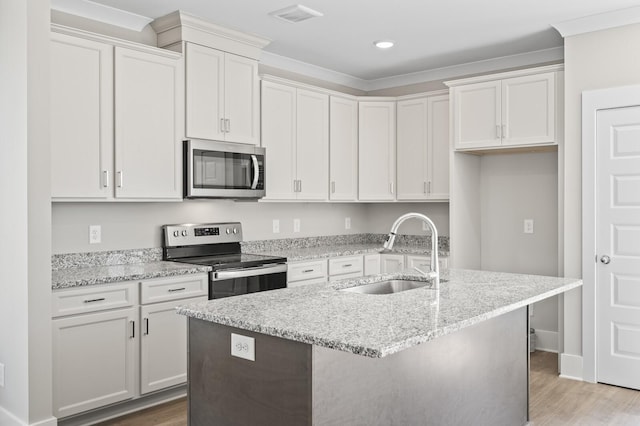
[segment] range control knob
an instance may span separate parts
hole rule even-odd
[[[226,233],[228,236],[231,232],[231,229],[230,228],[226,228]]]
[[[177,230],[173,232],[173,236],[175,237],[179,237],[180,234],[178,230]]]
[[[182,234],[182,236],[186,237],[188,235],[188,231],[187,230],[183,230],[181,234]]]
[[[238,233],[238,229],[237,228],[233,228],[233,233],[236,234]]]

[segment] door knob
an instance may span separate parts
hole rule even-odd
[[[605,264],[609,264],[611,260],[611,258],[607,255],[602,255],[600,259],[601,263]]]

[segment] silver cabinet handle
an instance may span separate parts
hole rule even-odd
[[[118,171],[117,173],[118,177],[118,187],[121,188],[123,187],[123,173],[122,171]]]
[[[175,292],[187,290],[186,289],[185,287],[180,287],[182,288],[178,288],[168,289],[168,292]]]
[[[308,270],[303,270],[302,273],[310,273],[315,271],[312,269],[306,269]]]
[[[144,335],[149,335],[149,318],[144,318],[145,326],[145,330]]]
[[[230,131],[230,119],[225,119],[225,132],[229,133]]]
[[[220,133],[225,133],[226,129],[225,128],[225,120],[224,118],[220,118]]]
[[[507,126],[503,124],[502,127],[502,133],[501,133],[503,138],[508,138]]]
[[[431,194],[430,193],[432,192],[431,187],[431,181],[428,181],[427,189],[427,193]]]
[[[298,192],[302,192],[302,180],[298,180],[299,185]]]
[[[293,192],[298,192],[297,180],[293,180]]]
[[[600,262],[604,264],[609,264],[611,260],[610,256],[606,255],[604,255],[600,258]]]
[[[345,264],[341,266],[344,268],[349,267],[351,267],[354,265],[350,264]]]
[[[394,184],[395,183],[391,182],[389,184],[390,193],[393,194],[394,194]]]
[[[104,301],[105,299],[103,296],[102,298],[90,299],[84,300],[83,303],[91,303],[95,302]]]
[[[332,181],[331,184],[331,193],[335,193],[335,181]]]
[[[496,139],[501,139],[501,127],[500,125],[496,125]]]
[[[108,188],[109,186],[109,172],[108,170],[104,170],[103,173],[103,187]]]
[[[131,333],[130,337],[131,339],[135,338],[135,321],[131,320],[130,322],[131,326]]]

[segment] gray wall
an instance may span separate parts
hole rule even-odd
[[[543,275],[558,276],[558,158],[556,152],[540,153],[485,155],[481,160],[481,264],[482,269],[487,270]],[[532,327],[547,331],[558,332],[558,301],[556,296],[536,304],[533,311]],[[534,234],[523,233],[523,219],[534,219]]]
[[[0,360],[5,366],[5,386],[0,389],[0,424],[38,424],[42,426],[55,425],[55,420],[52,416],[51,317],[50,247],[51,239],[50,225],[49,108],[49,0],[1,0],[0,5],[0,120],[0,192],[2,199],[0,206],[0,267],[2,271],[0,305]]]

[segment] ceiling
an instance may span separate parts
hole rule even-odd
[[[293,60],[362,81],[372,81],[398,76],[535,52],[539,58],[544,58],[546,52],[555,52],[555,58],[562,54],[563,39],[552,25],[587,16],[632,7],[640,6],[640,0],[403,0],[390,1],[372,0],[106,0],[52,0],[52,8],[58,3],[72,4],[97,3],[151,18],[157,18],[179,9],[217,24],[262,36],[273,41],[264,50],[273,58]],[[324,14],[324,16],[293,24],[268,16],[270,12],[296,4],[295,1]],[[391,50],[380,50],[373,46],[373,41],[389,38],[397,43]]]

